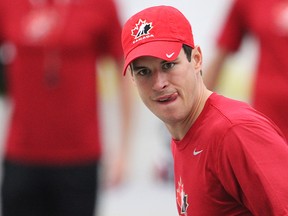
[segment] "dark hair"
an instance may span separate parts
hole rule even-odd
[[[183,44],[182,47],[184,51],[189,62],[191,62],[192,56],[191,58],[193,48],[185,44]],[[202,74],[202,69],[200,72],[201,76]]]
[[[185,44],[183,44],[182,47],[184,51],[189,62],[191,62],[192,47],[189,46]]]

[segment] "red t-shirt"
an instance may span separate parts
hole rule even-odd
[[[246,104],[241,102],[229,99],[214,93],[208,99],[202,112],[185,136],[181,141],[172,140],[172,149],[174,160],[176,198],[179,215],[194,216],[203,216],[210,215],[217,216],[242,215],[269,216],[274,215],[281,216],[288,215],[288,189],[287,185],[288,173],[288,146],[278,128],[264,116]]]
[[[278,125],[288,140],[288,117],[287,113],[288,107],[288,63],[287,59],[288,41],[288,4],[287,0],[234,0],[233,4],[221,31],[218,40],[218,46],[225,48],[231,51],[237,51],[244,36],[249,34],[255,37],[259,43],[259,59],[256,74],[252,99],[253,107],[267,115]]]
[[[121,58],[122,51],[121,46],[121,28],[114,3],[110,0],[31,1],[27,0],[1,0],[0,5],[0,36],[1,42],[8,42],[15,47],[15,56],[7,68],[9,90],[13,103],[13,111],[9,129],[8,142],[6,146],[6,157],[12,160],[42,164],[77,163],[98,159],[101,152],[99,116],[98,110],[97,81],[95,67],[96,57],[111,55],[117,58]]]

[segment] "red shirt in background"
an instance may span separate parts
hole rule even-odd
[[[121,34],[121,28],[115,6],[111,0],[73,0],[65,1],[1,0],[0,5],[0,38],[2,43],[7,42],[15,47],[15,56],[12,61],[7,67],[10,94],[13,102],[13,110],[9,130],[8,141],[5,152],[8,159],[23,162],[42,164],[55,164],[80,163],[98,159],[101,152],[99,116],[98,107],[97,80],[95,63],[98,57],[110,55],[120,59],[122,52],[120,40]]]
[[[287,59],[288,41],[288,2],[285,0],[235,0],[228,15],[218,39],[218,46],[234,52],[238,49],[245,35],[250,34],[254,36],[259,41],[259,60],[255,78],[254,89],[252,97],[252,105],[258,110],[269,116],[280,128],[288,140],[288,116],[287,112],[288,108],[288,63]]]

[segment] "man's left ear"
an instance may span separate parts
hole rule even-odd
[[[201,69],[202,67],[202,52],[200,46],[195,46],[195,47],[192,51],[192,60],[195,64],[195,69]]]

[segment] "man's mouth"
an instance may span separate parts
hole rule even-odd
[[[156,101],[162,103],[167,103],[173,101],[175,101],[178,95],[177,93],[173,93],[173,94],[161,96],[162,97],[158,97]]]

